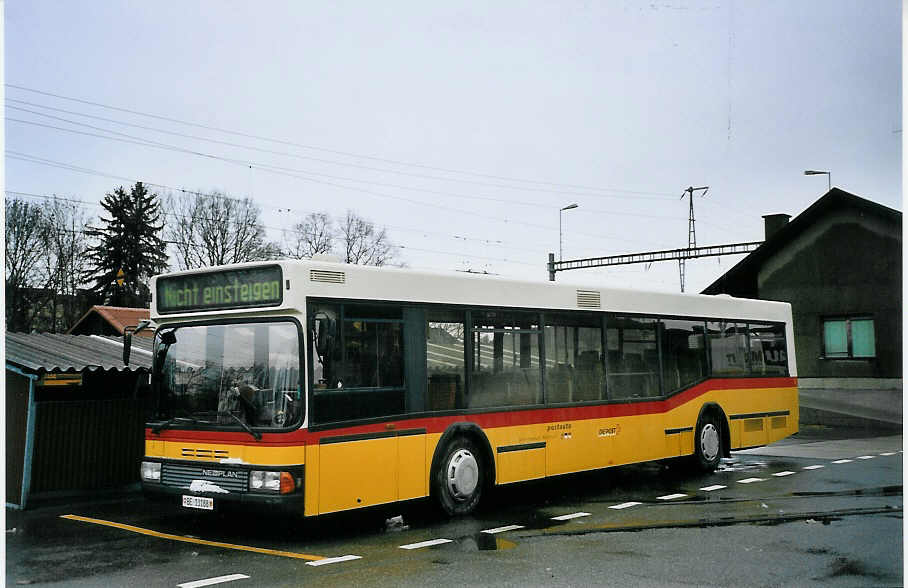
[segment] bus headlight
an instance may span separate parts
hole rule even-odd
[[[286,494],[294,492],[296,488],[296,484],[292,475],[288,472],[264,471],[254,470],[250,472],[249,484],[252,491],[261,491],[278,492],[282,494]]]
[[[147,482],[160,482],[161,478],[161,462],[151,462],[143,461],[141,464],[141,480]]]

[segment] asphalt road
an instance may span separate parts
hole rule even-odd
[[[738,586],[903,586],[902,437],[857,437],[829,432],[806,431],[799,436],[769,447],[737,453],[714,473],[706,475],[649,463],[498,489],[475,516],[452,520],[441,519],[423,504],[382,512],[367,511],[311,520],[270,518],[246,513],[191,514],[134,497],[123,500],[48,506],[30,512],[6,512],[6,585],[123,586],[203,586],[198,581],[220,579],[216,586],[296,586],[305,584],[375,586],[474,585],[523,586],[689,586],[693,585]]]

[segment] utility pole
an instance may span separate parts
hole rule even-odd
[[[694,192],[703,192],[702,197],[708,192],[709,186],[695,187],[690,186],[683,191],[681,198],[689,197],[688,244],[686,248],[623,254],[600,257],[568,260],[555,260],[555,254],[549,251],[546,267],[550,281],[555,281],[556,274],[561,271],[633,264],[651,264],[658,261],[678,261],[680,268],[681,291],[684,292],[685,284],[685,262],[689,259],[747,254],[756,250],[762,245],[762,241],[731,243],[707,246],[698,246],[696,242],[695,221],[693,198]]]
[[[682,194],[682,199],[687,195],[689,199],[688,245],[688,250],[696,249],[697,246],[696,241],[695,220],[693,200],[693,193],[696,191],[703,191],[701,198],[705,196],[709,188],[708,186],[696,187],[689,186]],[[685,290],[685,258],[678,258],[679,265],[680,287],[682,294]]]

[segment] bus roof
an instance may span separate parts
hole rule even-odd
[[[735,298],[725,295],[682,294],[596,286],[587,287],[546,281],[522,281],[478,274],[419,271],[408,269],[354,265],[320,260],[282,260],[276,261],[238,264],[171,273],[153,278],[151,316],[158,321],[177,318],[257,313],[305,313],[306,298],[385,301],[553,310],[581,310],[604,311],[634,314],[655,314],[681,317],[743,319],[754,321],[791,322],[791,311],[789,303]],[[269,266],[281,266],[283,295],[281,304],[262,308],[223,309],[162,314],[158,312],[157,279],[165,277]]]

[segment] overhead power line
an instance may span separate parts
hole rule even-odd
[[[443,181],[453,181],[449,178],[400,172],[340,162],[224,141],[161,129],[57,108],[12,99],[7,102],[23,103],[33,106],[122,125],[215,144],[269,154],[372,171]],[[518,200],[462,194],[353,178],[339,176],[306,170],[292,170],[299,173],[303,173],[347,181],[370,184],[467,199],[501,202],[511,205],[550,208],[548,205]],[[201,153],[181,147],[172,145],[69,119],[8,104],[7,108],[62,122],[95,130],[160,147],[197,155]],[[626,196],[565,191],[555,192],[547,189],[533,188],[470,181],[466,183],[483,186],[516,190],[589,197],[593,198],[662,200],[667,199],[662,197]],[[12,121],[74,132],[72,129],[65,129],[32,121],[8,118]],[[219,156],[220,158],[234,162],[243,160],[235,160]],[[268,165],[258,162],[257,166]],[[207,157],[215,157],[207,153]]]
[[[440,167],[337,150],[233,130],[213,126],[101,103],[36,89],[14,84],[6,83],[6,87],[64,100],[131,114],[246,138],[327,153],[397,165],[447,173],[466,175],[504,181],[518,182],[553,188],[562,188],[586,190],[601,192],[618,192],[642,196],[651,195],[662,196],[665,200],[673,195],[667,192],[642,191],[619,188],[588,186],[584,185],[543,181],[475,172],[451,168]],[[434,176],[416,176],[448,181],[476,182],[454,178],[445,178]],[[405,172],[378,168],[364,168],[385,173],[393,173],[412,175]],[[499,187],[526,190],[526,187],[504,186],[492,184]],[[341,165],[353,165],[329,160],[323,162]],[[544,192],[552,192],[552,189],[543,189]]]
[[[378,197],[396,200],[427,207],[484,219],[548,231],[555,231],[556,229],[547,225],[492,216],[473,210],[468,210],[425,202],[418,200],[372,190],[330,182],[293,173],[274,166],[253,164],[221,157],[207,153],[206,156],[245,166],[250,166],[272,174],[280,175],[312,183],[325,185]],[[205,194],[199,192],[168,186],[160,183],[115,175],[55,161],[7,149],[7,154],[12,158],[88,174],[98,175],[131,182],[142,181],[148,185],[179,191],[190,194]],[[627,242],[637,242],[636,240],[628,239],[600,232],[594,234],[574,230],[573,234],[600,241],[604,238]],[[122,139],[115,137],[107,137],[70,129],[60,129],[77,134],[86,134],[134,144],[132,139]],[[145,146],[167,149],[165,146],[150,144]],[[39,123],[33,123],[42,126],[50,126]]]
[[[427,249],[397,244],[396,248],[408,250],[458,256],[473,259],[481,259],[513,263],[533,267],[537,264],[512,259],[469,254],[462,251],[457,252],[432,249]],[[39,194],[12,190],[6,190],[6,193],[22,197],[50,200],[61,200],[83,206],[102,208],[101,204],[79,199],[56,195]],[[392,228],[396,230],[411,231],[426,234],[435,234],[462,241],[470,240],[486,244],[493,244],[491,240],[473,238],[464,236],[429,232],[422,229],[398,227],[391,227],[383,225],[387,228]],[[280,232],[302,234],[302,231],[292,228],[287,229],[261,224],[262,228]],[[192,217],[170,211],[162,210],[162,215],[175,219],[192,220]],[[537,254],[539,251],[522,248],[509,247],[498,241],[502,247],[530,253]],[[180,244],[192,246],[198,246],[197,244],[185,243],[174,241],[164,241],[173,244]],[[343,217],[336,216],[331,219],[338,223],[343,222]],[[232,198],[217,194],[210,196],[215,197]],[[209,218],[204,220],[218,220]]]
[[[326,178],[425,193],[435,195],[490,202],[550,210],[552,205],[527,201],[466,194],[355,178],[340,176],[307,170],[296,170],[301,173]],[[212,139],[141,125],[90,115],[68,110],[38,105],[25,101],[9,99],[6,101],[26,104],[55,111],[104,121],[170,135],[276,155],[309,160],[314,159],[305,156]],[[67,123],[110,133],[164,147],[169,145],[72,120],[8,104],[7,108]],[[594,208],[584,207],[584,211],[600,214],[607,214],[611,216],[632,216],[646,218],[659,218],[671,220],[670,216],[598,210]],[[606,198],[627,199],[622,196],[590,194],[579,193],[573,195]],[[271,168],[286,170],[290,169],[272,165]],[[259,162],[258,166],[269,166]]]

